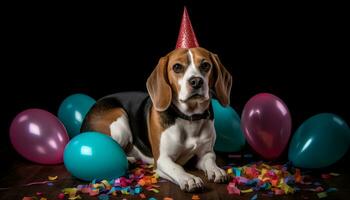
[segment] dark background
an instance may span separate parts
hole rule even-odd
[[[347,71],[349,66],[348,22],[345,18],[345,5],[327,4],[252,4],[241,5],[236,3],[231,5],[216,1],[209,3],[198,1],[179,1],[175,3],[141,4],[135,2],[112,5],[81,4],[77,5],[67,4],[63,5],[57,4],[19,4],[2,6],[2,59],[0,85],[1,93],[0,165],[6,170],[1,170],[1,174],[5,174],[14,160],[21,159],[14,151],[9,143],[8,132],[11,121],[17,113],[29,108],[41,108],[56,114],[61,101],[70,94],[84,93],[96,99],[115,92],[134,90],[145,90],[145,81],[157,63],[159,58],[174,49],[184,5],[187,5],[191,20],[201,46],[218,54],[226,68],[232,73],[234,79],[231,98],[231,105],[239,114],[250,97],[261,92],[270,92],[283,99],[288,106],[293,120],[293,132],[305,119],[322,112],[329,112],[337,114],[350,123],[349,75]]]

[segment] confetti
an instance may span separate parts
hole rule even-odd
[[[109,196],[106,194],[102,194],[98,196],[98,199],[101,200],[109,200]]]
[[[155,193],[159,193],[159,190],[154,188],[148,190],[151,191]]]
[[[58,178],[58,176],[48,176],[48,180],[51,181],[57,180]]]
[[[46,184],[52,182],[50,181],[43,181],[39,182],[33,182],[23,185],[24,186],[38,185]]]
[[[341,174],[337,173],[332,172],[332,173],[329,174],[332,176],[339,176]]]
[[[311,191],[323,195],[322,191],[323,192],[333,192],[338,190],[335,188],[329,188],[325,191],[325,190],[321,183],[317,182],[313,182],[310,175],[304,175],[308,172],[305,172],[302,174],[300,169],[294,167],[289,163],[282,165],[269,165],[265,163],[261,162],[256,162],[241,166],[235,166],[229,165],[224,167],[228,175],[232,178],[226,188],[229,194],[236,195],[242,195],[246,193],[250,193],[260,191],[267,191],[261,195],[271,197],[274,195],[285,195],[292,194],[301,190]],[[321,178],[329,178],[334,175],[328,174],[322,174]],[[300,189],[300,185],[308,186]]]
[[[324,179],[328,179],[331,178],[331,175],[329,174],[323,174],[320,176]]]
[[[339,190],[336,188],[329,188],[325,191],[328,193],[329,192],[334,192]]]
[[[164,197],[163,200],[173,200],[173,198],[168,197]]]
[[[321,193],[317,193],[318,198],[326,198],[328,196],[326,192],[319,192]]]
[[[147,200],[158,200],[156,198],[152,197],[151,197]]]
[[[193,195],[192,198],[192,200],[200,200],[200,197],[197,195]]]
[[[241,190],[241,193],[249,193],[253,192],[253,189],[252,188],[245,190]]]
[[[130,170],[129,170],[128,174],[124,176],[117,179],[109,180],[94,180],[90,183],[86,185],[79,185],[73,188],[66,188],[61,191],[66,195],[68,195],[68,199],[80,199],[79,193],[86,194],[90,196],[97,196],[101,200],[107,200],[112,196],[117,196],[118,194],[138,196],[145,200],[146,196],[143,192],[144,190],[151,191],[155,193],[159,193],[159,185],[157,185],[159,177],[153,170],[153,165],[148,165],[144,164],[140,161],[138,161],[136,167]]]
[[[254,194],[250,200],[257,200],[257,196],[258,197],[256,193],[255,196]]]
[[[59,193],[57,197],[59,198],[57,199],[64,199],[65,196],[64,193]]]

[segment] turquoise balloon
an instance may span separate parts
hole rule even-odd
[[[98,132],[85,132],[75,137],[69,142],[65,148],[64,153],[64,164],[67,170],[74,176],[80,179],[87,181],[91,181],[95,179],[103,180],[104,179],[109,180],[118,178],[122,176],[127,172],[128,166],[128,162],[125,154],[123,150],[118,143],[108,136]]]
[[[69,136],[72,138],[80,133],[80,129],[84,119],[87,113],[90,109],[96,102],[94,99],[86,95],[82,94],[74,94],[72,95],[67,97],[61,104],[58,111],[58,117],[62,122],[65,126],[67,130]]]
[[[240,118],[236,111],[230,106],[224,107],[215,99],[212,99],[212,103],[214,114],[214,124],[216,132],[216,139],[214,147],[215,151],[226,152],[234,152],[239,151],[243,148],[245,144],[245,139],[241,127]]]
[[[346,122],[336,115],[328,113],[321,113],[306,120],[297,130],[292,138],[288,153],[289,159],[295,166],[305,168],[320,168],[329,166],[342,158],[348,149],[350,141],[350,130]]]

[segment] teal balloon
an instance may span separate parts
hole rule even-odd
[[[226,152],[235,152],[239,151],[243,148],[245,144],[245,139],[241,127],[240,118],[236,111],[230,106],[224,107],[215,99],[212,99],[212,103],[214,114],[214,124],[216,132],[216,139],[214,147],[215,151]]]
[[[65,148],[64,153],[64,164],[67,170],[74,176],[80,179],[87,181],[91,181],[95,179],[103,180],[104,179],[109,180],[118,178],[126,174],[128,167],[128,162],[125,154],[123,150],[118,143],[108,136],[104,134],[97,132],[85,132],[75,137],[69,142]]]
[[[297,130],[292,138],[288,153],[289,159],[295,166],[305,168],[322,168],[333,164],[344,156],[348,149],[350,141],[350,130],[345,121],[338,116],[330,113],[321,113],[306,120]]]
[[[62,122],[65,126],[70,137],[71,138],[75,137],[76,135],[80,134],[80,129],[84,119],[86,115],[90,109],[96,102],[94,99],[84,94],[74,94],[69,96],[61,103],[61,104],[58,111],[58,117]]]

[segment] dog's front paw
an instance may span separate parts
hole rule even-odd
[[[178,181],[179,187],[180,185],[181,190],[184,190],[188,192],[191,192],[203,189],[204,185],[204,184],[201,178],[195,176],[187,173],[182,173],[184,174],[179,175]]]
[[[211,168],[210,168],[205,171],[207,177],[209,181],[214,181],[216,183],[220,183],[227,182],[229,179],[229,177],[224,170],[216,166],[215,166]]]

